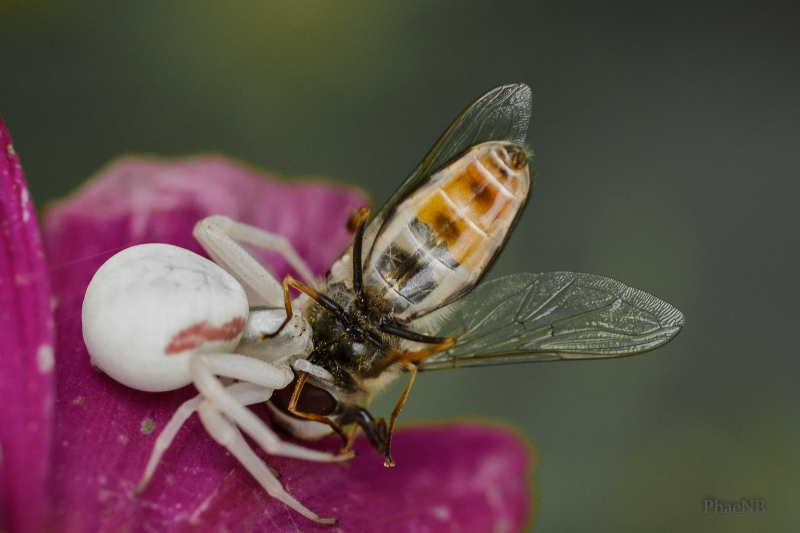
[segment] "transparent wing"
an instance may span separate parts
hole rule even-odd
[[[473,145],[494,140],[508,140],[521,146],[524,142],[529,123],[531,111],[531,90],[526,84],[511,84],[494,88],[479,98],[466,109],[461,114],[437,142],[428,154],[413,171],[410,176],[378,212],[373,216],[373,220],[382,221],[389,209],[405,197],[423,181]]]
[[[613,279],[591,274],[564,272],[517,274],[484,283],[463,299],[463,303],[447,320],[439,334],[456,336],[459,340],[453,348],[424,360],[418,367],[425,370],[517,362],[618,357],[637,354],[657,348],[672,339],[683,326],[684,318],[681,312],[667,303],[645,292],[631,288]]]

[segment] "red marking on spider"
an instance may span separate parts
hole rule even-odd
[[[206,321],[201,322],[184,329],[177,333],[171,340],[164,352],[168,355],[177,354],[187,350],[196,348],[207,342],[220,341],[229,341],[235,339],[243,330],[246,324],[246,319],[243,317],[236,317],[220,326],[215,326]]]

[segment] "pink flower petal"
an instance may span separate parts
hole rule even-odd
[[[54,355],[53,323],[48,280],[36,217],[19,160],[14,152],[9,134],[0,118],[0,269],[0,395],[0,516],[0,531],[38,532],[44,524],[47,508],[46,480],[50,447]]]
[[[338,531],[312,523],[268,496],[226,451],[208,437],[196,417],[191,418],[167,452],[152,481],[141,497],[132,497],[156,436],[181,402],[196,394],[192,386],[170,393],[145,393],[129,389],[91,369],[81,335],[80,310],[85,289],[96,269],[118,249],[143,242],[165,242],[200,251],[190,232],[197,219],[218,213],[286,235],[316,273],[324,273],[351,239],[345,224],[351,212],[367,203],[365,197],[349,188],[318,182],[292,183],[271,179],[249,168],[214,156],[176,161],[125,158],[110,167],[71,198],[45,213],[45,239],[58,305],[57,409],[54,464],[55,522],[59,531],[117,531],[125,529],[151,531]],[[399,431],[393,453],[400,466],[387,470],[362,439],[356,446],[362,453],[348,466],[305,462],[261,455],[283,474],[283,485],[304,504],[324,516],[338,516],[340,529],[353,533],[371,531],[477,531],[518,531],[524,527],[530,503],[527,450],[515,436],[503,431],[468,425]],[[286,272],[286,264],[268,255],[266,259],[280,277]],[[313,446],[333,450],[339,445],[333,438]],[[254,410],[265,417],[263,405]]]

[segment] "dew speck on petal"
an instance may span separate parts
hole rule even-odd
[[[41,345],[37,351],[37,363],[39,371],[43,373],[51,372],[55,363],[55,359],[53,349],[51,345]]]
[[[444,506],[439,506],[432,508],[431,513],[438,519],[444,522],[451,518],[451,512],[449,508]]]
[[[24,223],[28,222],[30,218],[30,197],[29,193],[27,189],[22,189],[21,194],[20,192],[21,202],[20,200],[22,215],[22,219]]]

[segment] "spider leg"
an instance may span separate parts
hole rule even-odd
[[[305,448],[288,442],[284,442],[251,411],[244,406],[228,393],[209,368],[207,354],[199,354],[192,358],[190,365],[195,386],[199,390],[206,400],[210,402],[220,411],[234,422],[260,446],[270,454],[322,462],[334,462],[343,461],[351,458],[353,454],[333,454]]]
[[[193,234],[214,262],[234,276],[244,287],[251,306],[262,304],[273,307],[279,306],[282,302],[281,285],[265,267],[224,231],[225,218],[209,217],[198,222],[193,230]],[[222,228],[218,223],[224,224]]]
[[[285,490],[266,465],[248,445],[235,425],[219,412],[213,402],[201,402],[197,413],[211,437],[228,450],[271,496],[313,521],[325,524],[335,524],[337,520],[333,518],[323,518],[307,508]]]
[[[195,411],[203,400],[203,395],[198,395],[183,403],[176,411],[158,436],[154,444],[152,452],[142,477],[135,490],[135,495],[140,495],[148,485],[163,455],[169,447],[182,426]],[[243,405],[250,405],[267,401],[272,395],[272,389],[249,383],[240,382],[226,387],[226,391]]]
[[[294,375],[288,365],[274,365],[268,362],[245,355],[233,353],[216,353],[212,354],[198,354],[195,358],[201,358],[206,369],[214,375],[256,384],[273,390],[285,388],[293,380]]]
[[[198,395],[182,404],[175,412],[170,420],[161,432],[155,442],[151,454],[142,477],[133,493],[137,496],[141,494],[149,483],[164,453],[169,447],[180,429],[185,422],[195,411],[202,400],[202,395]]]
[[[222,215],[214,215],[200,221],[195,228],[195,233],[202,233],[202,229],[197,230],[201,224],[217,226],[223,233],[237,243],[244,243],[267,250],[275,252],[282,256],[299,275],[305,281],[312,284],[316,283],[316,277],[308,265],[299,255],[286,237],[262,229],[254,226],[242,223]]]

